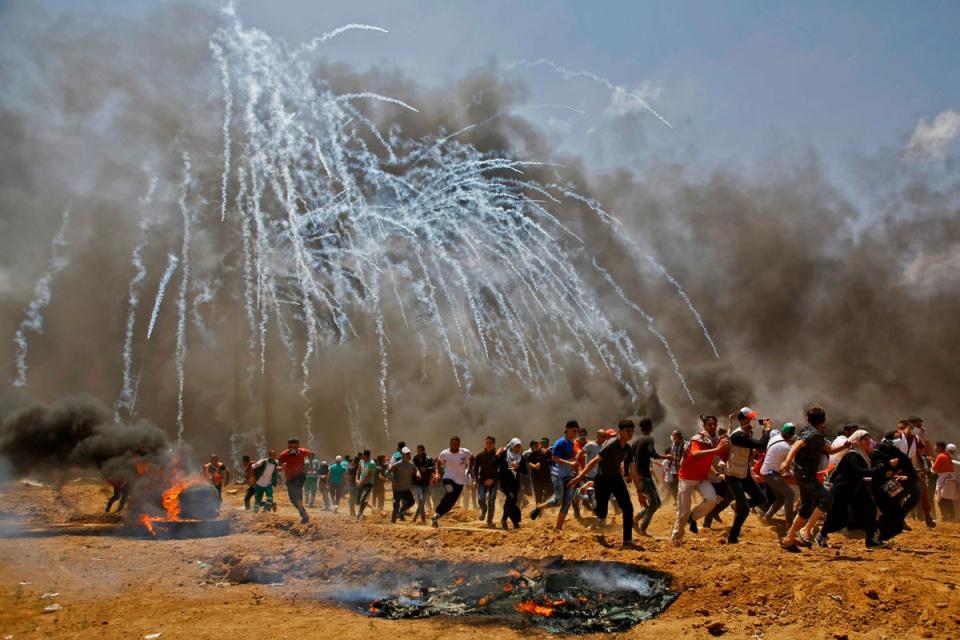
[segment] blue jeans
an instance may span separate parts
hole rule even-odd
[[[642,521],[639,526],[640,530],[645,532],[651,521],[654,514],[661,506],[661,501],[655,484],[651,476],[643,476],[641,479],[644,492],[648,499],[648,506],[643,509],[644,516]]]
[[[551,477],[554,495],[551,499],[546,502],[549,507],[560,505],[560,511],[565,514],[569,511],[572,501],[574,489],[566,485],[572,478],[572,476],[566,476],[560,477],[552,473]]]
[[[482,511],[486,516],[488,521],[492,521],[495,510],[495,503],[498,489],[498,485],[495,481],[490,487],[485,486],[482,482],[478,481],[477,488],[477,497],[479,505]]]

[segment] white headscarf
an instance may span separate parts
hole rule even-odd
[[[510,469],[513,470],[515,474],[522,457],[522,453],[514,453],[513,449],[518,445],[522,445],[522,441],[518,438],[514,438],[507,444],[506,451],[507,461]]]
[[[869,432],[863,429],[859,429],[849,436],[847,440],[857,446],[852,447],[867,463],[869,467],[871,463],[869,456],[860,445],[862,440],[865,438],[869,440],[870,438]]]

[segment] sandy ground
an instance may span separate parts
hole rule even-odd
[[[841,548],[790,554],[778,550],[776,532],[750,517],[738,547],[721,544],[725,527],[690,536],[678,550],[667,539],[674,507],[667,505],[654,518],[652,539],[643,539],[644,551],[619,550],[619,526],[610,530],[604,539],[574,520],[560,533],[552,532],[553,513],[511,532],[485,529],[472,512],[456,509],[440,529],[403,523],[394,525],[378,513],[359,524],[345,515],[313,510],[313,522],[301,526],[282,494],[279,514],[244,513],[241,491],[225,493],[224,512],[233,522],[233,533],[225,537],[190,540],[151,540],[119,535],[114,528],[118,518],[101,513],[108,493],[99,483],[78,481],[57,490],[14,483],[0,490],[0,522],[6,532],[0,539],[0,640],[35,638],[138,638],[162,632],[161,640],[244,637],[348,639],[403,635],[430,638],[549,637],[545,632],[512,629],[495,621],[481,622],[455,618],[393,621],[370,618],[319,600],[319,590],[423,558],[475,561],[556,555],[572,559],[625,561],[670,573],[680,597],[665,613],[620,635],[631,638],[711,638],[708,628],[722,622],[725,638],[960,638],[960,524],[945,523],[931,532],[921,525],[902,535],[891,550],[865,551],[862,541],[835,536]],[[238,560],[285,572],[283,585],[236,584],[222,576],[225,568]],[[63,607],[52,614],[42,610],[54,601]]]

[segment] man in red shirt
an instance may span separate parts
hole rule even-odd
[[[717,497],[714,489],[708,478],[714,457],[727,449],[730,444],[726,437],[717,439],[716,435],[718,422],[715,416],[701,416],[703,430],[691,439],[680,465],[678,473],[679,482],[677,500],[678,509],[677,518],[673,531],[672,538],[675,544],[680,544],[688,522],[697,520],[709,513],[716,503]],[[692,496],[695,491],[704,499],[697,507],[692,509]]]
[[[299,440],[291,437],[288,441],[288,448],[281,453],[278,459],[278,463],[284,470],[285,481],[290,501],[301,515],[301,523],[306,523],[310,520],[303,504],[303,488],[305,480],[305,461],[312,454],[309,450],[299,447]]]

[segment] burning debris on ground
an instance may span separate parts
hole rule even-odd
[[[379,577],[375,584],[338,591],[331,599],[371,616],[396,620],[442,616],[465,617],[494,617],[515,627],[539,627],[549,632],[576,634],[625,630],[664,611],[678,597],[670,588],[671,578],[665,574],[618,562],[576,562],[553,557],[542,560],[520,558],[508,563],[423,563],[411,572],[398,572]]]

